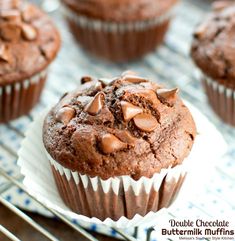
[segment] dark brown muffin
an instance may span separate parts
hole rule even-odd
[[[153,51],[162,42],[169,25],[169,23],[173,14],[173,8],[179,0],[167,0],[163,1],[157,0],[136,0],[138,1],[126,0],[122,1],[116,0],[91,0],[85,1],[67,0],[63,0],[65,8],[65,13],[72,32],[82,47],[83,47],[91,53],[102,58],[114,61],[126,61],[139,58],[151,51]]]
[[[36,103],[38,100],[46,78],[46,71],[47,67],[55,57],[59,49],[60,43],[60,38],[58,32],[49,17],[35,6],[19,0],[17,1],[10,0],[8,1],[0,1],[0,122],[5,122],[27,113]]]
[[[83,78],[83,82],[91,81],[83,85],[79,90],[66,94],[47,116],[44,123],[43,134],[44,145],[49,155],[49,159],[53,159],[52,163],[56,162],[64,168],[80,175],[86,175],[90,177],[97,177],[103,180],[122,176],[126,176],[137,181],[143,177],[152,178],[156,173],[160,173],[168,168],[173,169],[181,164],[184,159],[188,156],[194,141],[196,130],[194,122],[190,113],[177,94],[178,89],[166,89],[152,82],[127,72],[121,76],[111,79],[105,79],[93,80],[89,77]],[[69,201],[65,189],[73,193],[77,200],[81,198],[81,194],[77,196],[74,186],[71,191],[72,184],[66,184],[66,177],[62,177],[56,169],[57,163],[53,169],[59,190],[67,205],[74,210],[89,216],[95,216],[103,219],[109,217],[116,219],[126,215],[130,218],[137,213],[144,215],[151,210],[155,211],[169,204],[180,185],[184,176],[178,177],[173,180],[174,185],[165,189],[172,194],[164,198],[165,202],[160,205],[163,196],[158,198],[158,202],[146,209],[132,208],[128,215],[121,211],[113,217],[111,213],[99,215],[96,211],[90,212]],[[150,194],[145,192],[141,197],[146,199]],[[96,195],[103,195],[100,190]],[[122,199],[117,202],[126,203]],[[119,194],[115,197],[120,199]]]
[[[204,74],[203,79],[204,86],[205,86],[209,101],[216,113],[226,122],[235,126],[235,111],[233,107],[234,103],[235,77],[235,49],[234,45],[235,29],[235,5],[233,1],[219,1],[214,3],[214,10],[196,30],[194,34],[194,39],[192,44],[191,55],[197,66],[201,69]]]

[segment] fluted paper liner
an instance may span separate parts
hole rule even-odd
[[[210,78],[206,76],[203,76],[202,78],[209,102],[211,106],[215,112],[222,120],[231,125],[235,126],[235,90],[227,87]]]
[[[166,32],[167,32],[170,21],[175,11],[175,5],[167,12],[157,17],[147,20],[127,22],[128,23],[122,23],[98,20],[81,15],[75,12],[64,4],[63,11],[73,34],[80,44],[86,49],[97,56],[114,61],[123,61],[140,58],[147,53],[153,50],[162,43]]]
[[[123,176],[111,178],[104,180],[98,177],[90,177],[86,175],[82,175],[77,172],[73,172],[65,168],[55,161],[47,153],[47,156],[51,163],[53,172],[59,192],[65,203],[74,211],[89,217],[95,217],[104,220],[108,217],[116,221],[121,217],[124,216],[131,219],[137,214],[144,216],[151,211],[155,212],[161,209],[169,206],[175,197],[185,177],[186,172],[182,165],[167,169],[162,169],[160,173],[156,173],[152,178],[141,177],[137,182],[128,176]]]
[[[222,156],[226,149],[225,142],[214,126],[210,124],[206,118],[197,110],[193,106],[189,106],[195,120],[199,134],[197,137],[190,155],[184,163],[176,168],[171,168],[163,170],[160,174],[156,174],[152,179],[143,178],[137,182],[128,177],[122,177],[110,179],[104,182],[98,178],[91,178],[84,175],[80,175],[76,173],[72,173],[58,165],[52,158],[52,170],[42,142],[42,126],[45,113],[38,117],[32,124],[28,131],[19,151],[19,158],[18,163],[21,168],[21,172],[25,177],[23,182],[31,194],[41,201],[49,207],[60,212],[70,218],[85,222],[89,222],[122,228],[127,228],[137,226],[148,223],[150,225],[156,225],[156,220],[164,214],[166,208],[162,208],[161,210],[156,212],[150,211],[145,215],[137,214],[129,219],[123,216],[117,220],[113,220],[109,218],[102,220],[104,213],[100,210],[98,210],[101,219],[94,217],[88,217],[71,211],[65,204],[61,198],[55,183],[52,172],[54,169],[54,174],[60,178],[61,186],[69,184],[73,191],[79,190],[78,185],[82,186],[81,190],[87,191],[89,195],[97,190],[97,194],[85,203],[80,202],[80,205],[88,205],[94,201],[100,196],[106,199],[99,199],[99,207],[97,204],[97,209],[106,208],[105,212],[111,212],[113,209],[112,205],[119,205],[112,200],[118,200],[115,192],[120,191],[117,187],[118,183],[125,183],[125,190],[133,189],[133,192],[127,198],[131,197],[132,199],[128,200],[129,205],[136,205],[136,201],[141,201],[140,206],[142,211],[142,205],[147,202],[142,200],[143,188],[145,193],[151,193],[151,186],[155,190],[159,190],[159,186],[164,180],[167,182],[166,174],[169,175],[169,180],[175,179],[178,180],[180,175],[184,176],[184,171],[188,171],[183,186],[180,190],[178,195],[174,195],[178,192],[178,184],[173,189],[171,185],[165,185],[171,189],[163,189],[161,194],[162,202],[168,205],[174,200],[175,203],[184,201],[193,198],[192,187],[197,186],[200,190],[200,183],[203,179],[203,172],[207,175],[208,169],[215,160]],[[73,202],[73,193],[69,193],[68,202]],[[131,209],[132,207],[127,207],[131,213],[130,217],[135,213]],[[168,199],[168,191],[173,198]],[[110,194],[107,199],[104,194]],[[200,172],[200,179],[197,177]],[[163,197],[166,192],[166,199]],[[170,172],[173,170],[178,170],[175,172]],[[137,200],[138,196],[141,199]]]
[[[31,110],[38,101],[42,91],[44,84],[46,80],[47,71],[45,70],[31,77],[20,82],[15,83],[2,86],[0,84],[0,123],[7,122],[27,113]]]

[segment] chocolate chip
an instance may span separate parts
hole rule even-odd
[[[130,132],[126,130],[125,130],[123,131],[122,131],[117,135],[119,139],[123,142],[124,142],[133,147],[134,147],[136,142],[136,138],[132,136]]]
[[[57,111],[56,116],[56,118],[57,120],[65,125],[67,125],[73,117],[75,117],[76,112],[73,108],[68,106],[65,106],[63,107]]]
[[[194,37],[199,39],[203,37],[205,34],[207,30],[208,26],[207,27],[207,22],[200,24],[196,29],[194,33],[193,32]]]
[[[81,84],[84,84],[92,81],[92,77],[88,76],[83,76],[81,79]]]
[[[27,40],[31,41],[36,39],[37,35],[37,31],[36,30],[32,25],[28,24],[23,24],[22,27],[22,31],[23,37]]]
[[[140,77],[133,75],[126,75],[123,77],[123,81],[127,81],[127,82],[136,84],[144,82],[145,82],[149,81],[145,78]]]
[[[132,89],[127,91],[126,93],[127,97],[128,95],[132,95],[132,94],[139,97],[142,97],[151,102],[154,104],[157,104],[159,102],[155,91],[152,89],[140,89],[134,88]]]
[[[27,3],[22,11],[22,17],[25,22],[30,22],[38,15],[37,12],[36,8],[32,5],[28,4]]]
[[[157,93],[158,98],[163,102],[165,102],[169,104],[169,105],[173,105],[175,103],[177,94],[179,90],[178,88],[173,88],[175,89],[159,89],[156,91]]]
[[[122,150],[128,147],[129,146],[125,143],[121,141],[115,136],[112,134],[106,134],[102,136],[101,141],[101,148],[104,154],[110,154],[114,152]]]
[[[0,60],[7,62],[9,62],[10,58],[9,51],[6,45],[1,44],[0,47]]]
[[[125,121],[129,121],[135,116],[138,114],[142,113],[144,111],[141,108],[134,105],[130,103],[125,101],[121,101],[120,103],[122,108],[123,116]]]
[[[116,79],[117,78],[110,78],[112,79],[108,78],[101,78],[97,81],[102,82],[100,83],[104,86],[102,87],[105,87],[112,84]]]
[[[22,21],[21,20],[21,16],[19,11],[17,10],[11,9],[9,10],[4,10],[0,11],[0,18],[7,21],[18,22]]]
[[[212,5],[213,10],[216,11],[220,11],[226,8],[226,7],[230,7],[229,6],[234,4],[234,2],[230,0],[223,0],[221,1],[215,1]]]
[[[19,24],[13,23],[4,23],[6,24],[2,24],[1,29],[1,36],[4,40],[9,41],[15,41],[19,40],[21,33],[21,26]]]
[[[21,0],[11,0],[10,3],[11,3],[11,7],[14,8],[20,8],[18,7],[22,4]]]
[[[84,109],[84,111],[88,112],[91,115],[96,115],[100,112],[103,107],[104,103],[104,98],[105,96],[103,92],[98,92],[100,93],[97,93],[93,99]]]
[[[44,43],[40,46],[39,45],[39,49],[41,53],[45,58],[49,60],[53,57],[54,53],[54,42],[52,41],[48,41],[50,42]]]
[[[136,115],[133,119],[136,126],[138,128],[143,131],[147,132],[151,132],[152,131],[157,127],[158,123],[158,122],[155,117],[150,114],[144,113]]]

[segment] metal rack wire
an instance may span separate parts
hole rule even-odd
[[[156,75],[162,80],[173,86],[176,85],[182,87],[182,96],[190,100],[207,113],[216,125],[220,125],[220,123],[211,113],[205,103],[205,99],[202,93],[198,90],[200,85],[192,72],[192,65],[189,60],[187,50],[188,44],[190,33],[184,34],[187,31],[191,31],[198,20],[208,6],[207,1],[202,1],[184,0],[179,11],[180,17],[176,19],[170,34],[165,43],[157,52],[150,55],[139,63],[121,64],[115,67],[111,66],[111,70],[109,72],[109,65],[104,66],[98,64],[93,59],[83,60],[77,63],[82,69],[88,66],[89,70],[93,74],[98,76],[107,75],[118,73],[122,70],[127,69],[136,69],[140,68],[140,72],[147,75],[151,78],[155,79]],[[55,241],[59,239],[27,215],[20,209],[15,206],[9,201],[3,198],[3,194],[12,187],[15,186],[22,189],[30,198],[34,200],[67,225],[79,233],[88,240],[93,241],[99,241],[86,230],[79,225],[74,223],[63,215],[47,207],[42,203],[31,195],[22,183],[23,177],[21,174],[9,175],[5,169],[0,165],[0,177],[4,178],[4,182],[0,182],[0,203],[9,209],[29,224],[49,240]],[[48,84],[41,102],[34,112],[35,114],[47,106],[49,98],[54,99],[58,98],[63,92],[52,80]],[[17,154],[15,150],[10,144],[6,144],[3,139],[0,139],[0,151],[2,150],[14,159],[17,159]],[[138,228],[136,228],[134,234],[130,235],[119,229],[114,229],[121,237],[128,241],[138,241]],[[22,139],[24,135],[20,128],[11,123],[4,126],[5,129],[15,134],[18,139]],[[19,241],[20,239],[0,224],[0,232],[13,241]],[[230,183],[234,182],[234,177],[226,170],[218,166],[217,169],[218,175],[224,176],[228,179]],[[228,141],[232,140],[231,130],[222,125]],[[153,228],[149,228],[146,233],[146,241],[150,241]],[[194,204],[190,204],[197,208],[198,212],[202,212],[203,208]],[[231,147],[228,156],[230,157],[232,151],[235,151],[235,147]],[[66,32],[65,33],[64,45],[68,44]],[[33,120],[32,115],[27,115],[29,122]],[[59,26],[61,19],[56,14],[52,17],[58,18]],[[60,28],[61,31],[67,31],[63,24]],[[60,75],[60,66],[57,70],[56,76]],[[57,64],[63,64],[63,60]],[[71,73],[70,78],[74,79]],[[233,203],[230,208],[234,208]],[[218,195],[218,199],[222,198]],[[82,58],[84,58],[81,51]]]

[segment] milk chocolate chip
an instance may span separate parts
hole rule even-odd
[[[216,11],[220,11],[227,7],[229,7],[229,6],[234,4],[234,1],[230,0],[223,0],[219,1],[215,1],[212,5],[213,10]]]
[[[132,95],[131,94],[141,97],[142,97],[146,99],[154,104],[157,104],[159,102],[155,91],[152,89],[132,89],[127,92],[127,96],[128,94]]]
[[[133,75],[126,75],[123,77],[123,81],[128,81],[126,82],[137,84],[142,82],[146,82],[149,81],[144,78]]]
[[[4,10],[1,12],[0,13],[0,18],[1,18],[8,21],[19,22],[21,21],[21,16],[19,11],[18,10],[14,10],[12,9],[10,10]]]
[[[106,134],[102,136],[101,141],[101,147],[102,151],[106,154],[110,154],[114,152],[122,150],[128,147],[129,146],[125,143],[121,141],[115,136],[112,134]]]
[[[126,130],[123,131],[119,133],[118,134],[118,138],[122,141],[133,147],[134,147],[136,142],[136,138],[132,136],[130,132]]]
[[[21,26],[19,24],[13,23],[6,23],[1,26],[1,36],[4,40],[9,41],[16,41],[20,38],[21,32]]]
[[[98,92],[100,93],[97,93],[91,102],[86,106],[84,110],[87,112],[91,115],[97,115],[101,110],[103,108],[105,95],[104,94],[103,92]]]
[[[152,131],[157,127],[158,123],[158,122],[155,117],[150,114],[144,113],[136,115],[133,119],[136,126],[138,128],[143,131],[147,132],[151,132]]]
[[[76,112],[75,111],[72,107],[66,106],[62,107],[56,114],[56,119],[65,125],[67,125],[73,117],[75,117]]]
[[[0,46],[0,60],[7,62],[9,62],[10,58],[9,51],[6,45],[2,44]]]
[[[173,88],[175,89],[159,89],[156,91],[157,93],[158,98],[163,102],[165,102],[170,105],[173,105],[174,104],[176,100],[177,94],[179,90],[178,88]]]
[[[37,13],[35,7],[34,7],[31,5],[26,4],[22,12],[22,17],[25,22],[31,22],[36,16],[37,18]]]
[[[88,76],[83,76],[81,79],[81,84],[84,84],[92,81],[92,77]]]
[[[129,121],[135,116],[138,114],[142,113],[144,111],[141,108],[134,105],[130,103],[125,101],[121,101],[120,103],[122,108],[123,116],[125,121]]]
[[[201,24],[196,28],[196,29],[193,35],[194,35],[194,37],[198,39],[202,38],[205,34],[207,30],[208,27],[206,22]]]
[[[29,24],[23,24],[22,27],[22,31],[23,37],[27,40],[31,41],[36,39],[37,35],[37,32],[35,28]]]
[[[110,78],[112,79],[108,78],[101,78],[98,80],[103,86],[104,87],[105,87],[113,83],[113,81],[117,80],[115,79],[117,78]]]

